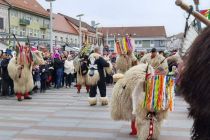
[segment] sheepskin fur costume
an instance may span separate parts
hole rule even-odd
[[[139,80],[143,81],[145,80],[146,70],[148,65],[146,64],[140,64],[131,68],[127,71],[122,79],[118,80],[113,89],[111,104],[111,115],[114,120],[124,120],[128,121],[131,120],[132,116],[132,93],[137,84]],[[149,73],[153,73],[154,70],[153,69],[150,65],[148,71]]]
[[[100,97],[100,101],[102,106],[107,105],[108,105],[108,98],[106,97]]]
[[[116,64],[117,73],[121,73],[123,74],[132,67],[133,62],[137,61],[137,59],[133,53],[130,55],[120,55],[117,57]]]
[[[97,85],[97,84],[100,79],[99,73],[97,69],[98,69],[96,63],[95,65],[95,61],[101,57],[102,57],[100,54],[96,53],[92,53],[89,57],[90,62],[89,69],[88,73],[86,78],[87,84],[88,85],[92,86]],[[110,62],[107,60],[109,63],[110,64],[109,67],[105,67],[105,71],[109,74],[113,73],[112,72],[112,67],[111,62]],[[91,71],[94,71],[94,74],[92,76],[90,75]]]
[[[93,106],[97,104],[97,98],[95,97],[91,97],[93,98],[89,97],[88,100],[88,101],[91,107],[92,106]]]
[[[77,85],[88,85],[87,82],[87,75],[82,75],[80,69],[81,71],[81,60],[78,55],[73,61],[73,63],[75,70],[77,73]]]
[[[104,68],[106,73],[110,75],[112,74],[113,70],[113,66],[110,60],[107,60],[108,64],[109,62],[109,67],[106,67]]]
[[[167,74],[168,72],[168,64],[166,60],[166,58],[161,55],[157,54],[155,58],[151,58],[151,53],[149,53],[147,54],[142,57],[140,62],[142,63],[146,63],[150,64],[153,68],[157,69],[158,68],[162,68]]]
[[[89,57],[90,64],[89,67],[88,73],[86,78],[87,84],[92,86],[97,85],[98,82],[100,78],[99,73],[97,69],[98,69],[96,63],[95,65],[95,61],[101,57],[101,55],[97,53],[92,53]],[[93,72],[93,75],[90,74]]]
[[[30,64],[26,63],[26,57],[27,56],[23,55],[23,68],[24,69],[20,70],[20,64],[19,59],[16,59],[16,57],[12,58],[9,63],[8,66],[8,71],[9,75],[13,81],[14,83],[14,89],[15,93],[21,93],[23,95],[31,91],[34,87],[34,85],[32,73],[32,64],[30,67]],[[36,65],[39,65],[44,64],[44,61],[42,56],[40,52],[38,51],[34,52],[32,52],[33,54],[33,60]],[[21,57],[20,56],[19,54],[17,58]]]
[[[137,125],[138,135],[139,139],[144,140],[145,140],[148,138],[149,134],[150,122],[150,118],[147,116],[150,111],[146,110],[147,109],[142,108],[142,106],[144,102],[145,97],[145,93],[142,87],[144,86],[144,81],[140,80],[138,84],[136,86],[133,93],[132,92],[133,110],[132,114],[135,116],[136,116]],[[160,134],[161,125],[164,118],[165,119],[167,115],[168,110],[164,111],[156,112],[156,114],[153,119],[154,119],[153,126],[154,127],[153,131],[152,139],[158,139],[158,138]]]
[[[142,107],[145,97],[144,87],[147,67],[148,67],[148,71],[152,76],[154,73],[154,69],[146,64],[140,64],[138,65],[133,67],[125,73],[124,78],[120,79],[116,84],[114,87],[112,96],[111,105],[111,115],[114,120],[127,120],[129,121],[136,117],[137,124],[138,134],[139,139],[144,140],[145,140],[149,137],[150,120],[147,115],[151,112]],[[156,112],[153,118],[153,125],[154,129],[152,137],[152,139],[158,139],[158,138],[160,134],[161,123],[166,116],[167,115],[167,111],[159,111],[161,112]]]

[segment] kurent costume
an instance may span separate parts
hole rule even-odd
[[[131,44],[131,39],[128,37],[123,37],[122,40],[117,40],[116,45],[116,51],[118,55],[116,62],[116,65],[117,73],[121,73],[123,74],[132,67],[132,66],[137,65],[137,59],[133,53],[132,52],[134,48],[133,47],[132,42]]]
[[[81,86],[85,86],[88,94],[90,90],[90,87],[87,82],[88,65],[88,55],[89,55],[91,50],[91,46],[87,44],[80,50],[78,57],[77,55],[75,59],[74,57],[73,63],[75,70],[76,74],[77,74],[76,78],[77,84],[76,82],[76,87],[78,91],[76,92],[80,93],[81,88],[83,87]]]
[[[116,64],[117,73],[121,73],[123,74],[133,66],[137,64],[137,59],[133,53],[129,54],[121,54],[117,57]]]
[[[102,105],[107,105],[108,103],[108,97],[107,99],[106,94],[105,73],[107,72],[108,74],[111,70],[112,69],[111,66],[100,54],[96,53],[92,53],[89,57],[89,62],[90,62],[89,66],[89,70],[87,75],[88,79],[88,84],[92,86],[90,87],[89,100],[89,104],[92,106],[97,104],[97,97],[96,99],[97,91],[97,87],[99,88],[100,94],[101,95],[100,100]],[[106,72],[105,71],[106,69]]]
[[[151,56],[153,54],[149,53],[145,55],[144,55],[141,60],[140,62],[143,63],[147,63],[151,65],[155,70],[158,69],[162,69],[160,70],[165,71],[166,75],[168,72],[168,64],[166,58],[161,55],[157,54],[156,55],[153,59]]]
[[[123,78],[119,80],[114,87],[112,96],[111,107],[111,115],[114,120],[123,120],[130,121],[136,119],[136,124],[134,120],[134,125],[137,125],[138,135],[139,139],[146,140],[157,139],[160,133],[161,123],[166,116],[168,111],[173,109],[174,82],[172,78],[162,75],[154,75],[154,71],[153,67],[147,64],[140,64],[131,68],[125,73]]]
[[[77,78],[76,79],[77,83],[76,84],[77,92],[80,93],[80,91],[83,85],[84,87],[85,85],[87,92],[88,93],[89,93],[90,87],[87,83],[87,79],[88,65],[88,56],[83,56],[79,58],[78,56],[75,60],[74,58],[74,64],[75,70],[77,74]]]
[[[118,40],[116,43],[116,48],[118,55],[116,62],[116,66],[117,74],[114,75],[113,78],[115,82],[119,80],[117,79],[123,78],[124,74],[132,67],[136,65],[137,65],[137,59],[133,53],[132,52],[134,49],[134,47],[131,42],[132,42],[130,38],[128,37],[123,37],[122,40]],[[133,135],[136,135],[137,133],[137,131],[135,125],[135,121],[133,121],[131,122],[131,126],[132,132],[129,134]]]
[[[21,98],[23,95],[24,99],[31,99],[31,97],[29,97],[29,93],[31,92],[34,87],[34,85],[32,73],[32,68],[33,64],[36,65],[40,65],[44,64],[44,61],[42,55],[39,51],[33,51],[32,53],[28,47],[19,46],[18,48],[17,46],[17,52],[16,57],[12,58],[9,63],[8,67],[8,71],[9,75],[13,81],[14,83],[14,91],[16,94],[18,101],[20,101],[23,99]]]

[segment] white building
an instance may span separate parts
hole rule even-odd
[[[79,34],[77,30],[70,24],[67,21],[63,15],[59,14],[53,14],[53,36],[54,44],[57,45],[63,46],[64,45],[72,46],[73,47],[78,46],[79,42]]]
[[[0,0],[0,32],[2,32],[7,33],[9,30],[9,25],[8,22],[9,24],[8,19],[8,11],[9,5],[5,2],[2,0]]]
[[[142,27],[101,27],[99,31],[103,33],[105,42],[110,48],[112,50],[114,50],[115,40],[115,39],[119,39],[123,37],[130,36],[133,40],[135,47],[136,51],[146,50],[148,51],[152,49],[152,48],[156,48],[158,50],[165,50],[166,48],[167,40],[165,28],[164,26],[144,26]],[[107,43],[108,41],[108,45]]]

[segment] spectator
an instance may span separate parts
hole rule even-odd
[[[55,84],[55,88],[57,88],[57,89],[61,88],[62,76],[63,70],[62,66],[63,68],[63,63],[59,54],[57,53],[55,53],[54,56],[54,63],[55,77],[55,81],[56,79]]]
[[[9,53],[7,52],[6,51],[3,55],[3,59],[1,63],[2,73],[2,96],[13,96],[14,94],[14,87],[13,82],[8,73],[8,71],[7,67],[9,63],[10,59]]]
[[[46,91],[47,87],[46,83],[47,85],[48,74],[47,76],[48,70],[47,65],[41,65],[40,68],[41,82],[41,86],[40,91],[41,93]]]
[[[64,68],[64,72],[66,75],[66,88],[71,87],[71,84],[73,80],[74,73],[74,69],[73,60],[71,55],[69,55],[67,59],[66,61],[65,59]]]

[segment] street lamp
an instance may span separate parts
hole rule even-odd
[[[98,33],[98,25],[100,25],[100,23],[96,23],[95,25],[96,33],[96,41],[99,48],[101,46],[99,46]],[[104,47],[100,48],[101,52],[102,55],[103,53],[103,48]]]
[[[84,14],[80,14],[80,15],[75,16],[78,17],[79,17],[79,48],[81,48],[82,47],[81,43],[82,39],[81,26],[81,17],[85,15]]]
[[[56,1],[54,0],[47,0],[45,1],[50,2],[50,52],[53,53],[53,25],[52,22],[53,24],[52,19],[53,19],[52,16],[52,2]]]
[[[96,40],[98,44],[98,31],[96,30],[98,30],[97,26],[101,24],[99,23],[97,23],[93,26],[95,26],[96,32]]]

